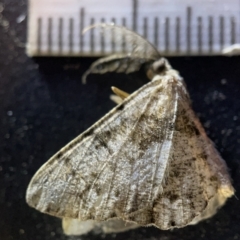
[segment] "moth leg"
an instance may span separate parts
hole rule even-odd
[[[111,87],[112,91],[123,100],[129,96],[131,94],[126,93],[128,92],[123,91],[118,88],[114,87]]]
[[[117,104],[123,103],[122,102],[123,100],[129,96],[129,94],[115,87],[110,88],[112,89],[112,90],[115,94],[110,95],[110,99]]]
[[[114,94],[111,94],[110,96],[110,100],[111,100],[118,105],[119,103],[120,105],[123,101],[120,97]]]

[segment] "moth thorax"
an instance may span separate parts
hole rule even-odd
[[[171,67],[167,60],[165,58],[161,58],[158,60],[154,61],[150,67],[147,72],[147,77],[151,80],[156,75],[165,75],[166,72],[171,69]]]

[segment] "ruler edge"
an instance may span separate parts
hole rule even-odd
[[[46,52],[37,53],[37,49],[34,51],[30,51],[30,41],[31,31],[29,30],[30,28],[32,15],[30,11],[34,0],[28,0],[28,12],[27,31],[27,41],[26,48],[25,53],[26,51],[27,56],[32,57],[84,57],[101,57],[110,55],[118,53],[123,53],[120,51],[112,52],[104,54],[102,52],[88,53],[79,53],[79,52],[75,54],[74,53],[70,54],[69,52],[65,53],[64,52],[60,54],[58,53],[55,54],[53,53],[50,54]],[[171,52],[161,51],[157,49],[162,56],[171,57],[186,57],[217,56],[225,56],[240,55],[240,52],[236,54],[226,53],[224,53],[224,49],[229,48],[238,43],[235,43],[235,44],[225,47],[221,50],[218,51],[220,52],[212,52],[202,51],[201,53],[197,52],[190,52],[188,53],[186,49],[183,53],[176,53],[178,54]],[[240,2],[239,0],[239,4],[240,6]],[[134,0],[132,1],[135,2]]]

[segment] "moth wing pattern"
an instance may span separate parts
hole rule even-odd
[[[218,208],[224,204],[226,200],[234,194],[234,190],[231,184],[225,163],[206,134],[198,119],[195,115],[188,101],[180,98],[177,109],[176,116],[175,129],[172,140],[172,147],[169,158],[168,173],[162,194],[156,199],[154,204],[155,224],[162,229],[170,229],[176,227],[182,227],[190,224],[194,224],[215,214]]]
[[[190,107],[190,102],[184,86],[179,79],[166,75],[153,80],[128,97],[94,125],[62,149],[47,162],[34,176],[28,188],[27,195],[27,203],[42,212],[59,217],[77,219],[81,221],[92,220],[103,221],[116,218],[134,222],[141,226],[154,225],[162,229],[167,229],[184,226],[195,223],[213,214],[216,208],[224,203],[234,192],[228,177],[226,166],[205,133]],[[211,200],[214,200],[215,205],[210,209]]]
[[[176,96],[173,90],[166,86],[159,80],[147,84],[131,95],[102,119],[56,154],[44,165],[40,169],[33,178],[27,190],[27,202],[38,210],[58,217],[77,218],[81,220],[93,219],[103,221],[115,217],[131,220],[132,218],[139,217],[135,221],[141,224],[148,224],[151,220],[150,212],[152,208],[152,203],[156,193],[162,191],[162,184],[167,164],[165,158],[170,150],[173,130],[172,125],[174,121],[175,100],[169,98]],[[145,212],[149,213],[146,219]]]

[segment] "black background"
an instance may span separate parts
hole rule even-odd
[[[26,24],[27,18],[22,21],[17,18],[27,14],[27,0],[0,0],[4,5],[4,9],[0,15],[0,177],[0,240],[17,239],[84,239],[144,239],[148,240],[199,239],[240,239],[240,206],[239,202],[240,178],[240,134],[240,57],[189,57],[169,58],[172,66],[180,71],[186,82],[193,102],[193,107],[205,127],[208,134],[215,144],[228,165],[236,193],[236,197],[231,198],[223,208],[212,218],[193,226],[171,231],[161,231],[153,227],[137,229],[124,233],[106,235],[102,234],[96,235],[92,233],[81,237],[66,237],[62,232],[60,219],[43,214],[29,207],[25,201],[25,192],[30,179],[40,166],[62,147],[101,117],[115,105],[109,100],[110,86],[114,85],[126,91],[131,92],[147,82],[143,72],[127,75],[119,74],[91,75],[87,84],[82,86],[81,76],[94,59],[86,58],[43,58],[33,59],[26,56],[24,45],[26,41]],[[6,19],[9,23],[9,27],[6,27]]]

